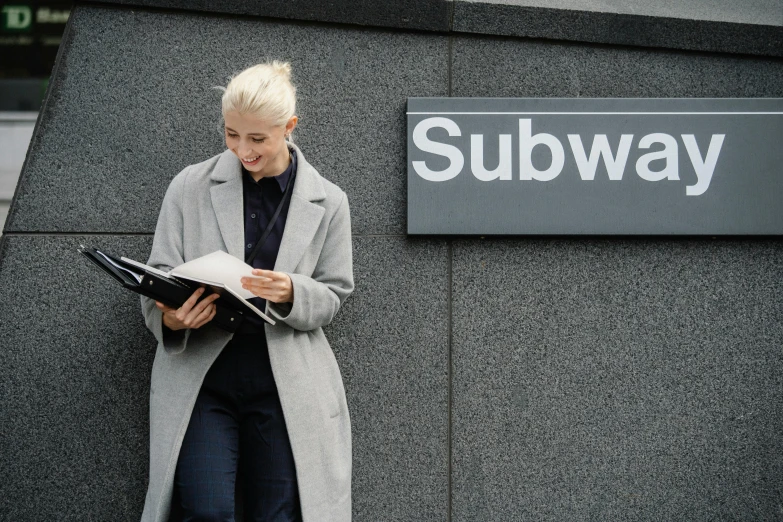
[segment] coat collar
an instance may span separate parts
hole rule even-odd
[[[313,203],[325,199],[326,195],[320,175],[306,160],[297,145],[289,144],[297,156],[297,171],[287,217],[286,224],[275,266],[275,271],[292,272],[295,268],[318,228],[324,213],[324,207]],[[244,210],[241,162],[231,150],[226,150],[220,155],[210,175],[211,179],[218,183],[210,188],[213,209],[217,217],[219,227],[228,253],[244,261]]]
[[[306,160],[297,146],[289,142],[289,147],[294,150],[297,156],[297,176],[293,195],[309,201],[317,201],[322,200],[326,197],[323,184],[318,173]],[[232,151],[228,149],[220,154],[210,176],[212,180],[219,182],[232,182],[241,179],[242,169],[241,162]]]

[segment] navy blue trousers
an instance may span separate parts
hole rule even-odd
[[[175,496],[179,499],[183,521],[234,521],[236,476],[241,474],[244,519],[262,522],[295,522],[302,521],[294,462],[283,414],[269,360],[268,351],[263,333],[241,334],[237,333],[219,356],[208,372],[199,393],[183,442],[175,473]]]

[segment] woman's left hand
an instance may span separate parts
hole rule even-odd
[[[277,303],[293,302],[293,286],[290,277],[285,273],[259,269],[253,269],[252,273],[254,277],[244,277],[240,279],[244,289],[248,290],[258,297]]]

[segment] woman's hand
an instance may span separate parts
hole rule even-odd
[[[216,313],[216,307],[213,303],[220,295],[216,293],[211,295],[199,302],[197,302],[200,297],[205,291],[203,287],[196,290],[186,302],[178,309],[172,308],[156,300],[156,305],[163,313],[162,319],[165,326],[172,330],[179,330],[187,328],[191,328],[195,329],[199,328],[213,319]]]
[[[243,277],[241,280],[244,289],[248,290],[258,297],[277,303],[293,302],[293,286],[290,278],[287,274],[268,270],[254,269],[252,273],[254,277]]]

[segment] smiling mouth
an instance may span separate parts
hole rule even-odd
[[[259,156],[257,156],[253,158],[243,158],[243,161],[249,163],[251,163],[255,161],[261,157]]]

